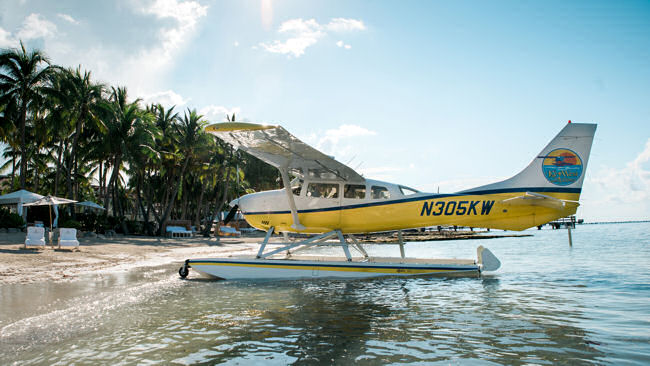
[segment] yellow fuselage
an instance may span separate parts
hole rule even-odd
[[[298,209],[299,222],[307,229],[299,231],[305,233],[318,233],[336,230],[340,230],[345,234],[376,232],[441,225],[448,226],[452,225],[509,230],[522,230],[540,225],[556,219],[574,214],[578,206],[577,202],[567,202],[559,207],[540,205],[534,202],[523,204],[504,201],[521,195],[527,191],[523,191],[464,195],[458,194],[443,195],[437,194],[420,194],[416,197],[386,200],[373,200],[357,204],[341,204],[329,207],[312,209]],[[277,232],[299,232],[292,227],[293,221],[290,211],[278,211],[268,210],[264,212],[244,212],[246,221],[252,226],[261,230],[267,230],[273,226]],[[577,201],[579,197],[579,192],[552,192],[544,191],[543,194],[560,200]]]

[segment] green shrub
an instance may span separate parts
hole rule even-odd
[[[77,219],[81,225],[81,229],[85,231],[97,231],[99,226],[99,219],[98,215],[92,212],[86,212],[77,214]]]
[[[9,209],[4,208],[0,208],[0,228],[22,228],[25,224],[25,223],[21,216],[15,213],[11,213]]]
[[[73,228],[79,230],[83,227],[82,226],[80,222],[72,219],[68,219],[68,220],[58,225],[58,227],[65,228]]]
[[[23,218],[19,215],[15,213],[10,213],[8,217],[6,218],[6,222],[7,228],[22,228],[25,224]]]
[[[142,222],[129,220],[126,220],[126,225],[129,232],[129,234],[141,234],[143,230],[143,227]]]

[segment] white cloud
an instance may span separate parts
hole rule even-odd
[[[389,166],[382,166],[365,168],[361,166],[357,169],[357,172],[366,178],[377,180],[393,182],[397,180],[401,174],[399,173],[403,171],[403,168],[399,167]]]
[[[92,46],[83,53],[82,59],[73,62],[82,62],[90,69],[96,72],[97,76],[113,84],[128,85],[132,95],[140,95],[150,93],[160,89],[161,76],[165,74],[173,65],[176,58],[189,43],[200,20],[206,16],[208,7],[200,4],[196,1],[168,0],[144,0],[128,3],[132,6],[133,16],[138,22],[142,22],[138,15],[153,16],[154,20],[149,19],[145,21],[152,30],[155,40],[141,44],[132,48],[112,47],[106,47],[100,43]],[[182,97],[168,93],[169,103],[187,102]],[[60,56],[67,58],[66,54]]]
[[[303,140],[327,155],[333,156],[340,161],[346,163],[350,160],[354,160],[353,152],[355,148],[354,142],[361,137],[376,135],[376,132],[357,125],[342,124],[339,128],[326,130],[324,133],[312,133]]]
[[[271,44],[260,43],[260,45],[269,52],[292,55],[297,58],[303,55],[306,48],[316,43],[319,39],[323,37],[326,33],[322,31],[322,28],[314,19],[304,20],[300,18],[286,21],[282,23],[278,31],[280,34],[288,34],[289,38],[283,41],[276,40]]]
[[[16,35],[18,39],[25,40],[43,38],[47,38],[55,36],[57,29],[55,24],[47,20],[39,14],[33,13],[26,17]]]
[[[340,41],[336,42],[336,45],[341,48],[350,49],[351,49],[351,46],[349,44],[345,44],[343,41]]]
[[[161,19],[171,18],[176,20],[176,25],[169,27],[159,29],[160,46],[147,51],[143,52],[137,61],[146,67],[151,64],[163,65],[170,61],[175,51],[178,51],[187,40],[195,28],[198,20],[207,15],[207,6],[203,6],[195,1],[189,1],[183,2],[176,0],[157,0],[148,6],[141,9],[144,14],[152,14]]]
[[[205,119],[213,123],[222,122],[226,121],[226,115],[231,116],[235,113],[237,121],[243,121],[240,115],[241,111],[240,107],[227,108],[223,106],[209,105],[199,110],[199,114],[204,116]]]
[[[142,97],[143,103],[148,105],[152,103],[161,104],[167,108],[174,106],[181,106],[186,104],[190,99],[185,99],[180,95],[171,90],[167,90],[161,92],[155,93]]]
[[[189,43],[199,23],[207,14],[207,7],[194,0],[133,0],[124,2],[120,13],[93,15],[98,17],[107,16],[118,26],[123,28],[132,24],[138,35],[117,43],[114,33],[120,33],[117,37],[132,36],[126,29],[115,30],[101,22],[95,22],[91,19],[81,23],[67,14],[55,12],[45,16],[51,17],[60,24],[67,23],[80,24],[80,29],[92,29],[99,32],[85,32],[81,34],[66,34],[57,30],[57,26],[38,13],[27,15],[19,28],[11,33],[0,28],[0,46],[17,46],[19,39],[42,39],[44,46],[40,47],[54,63],[67,67],[81,64],[84,69],[92,70],[95,79],[113,85],[124,85],[128,87],[131,95],[141,95],[162,90],[161,85],[165,80],[163,76],[173,66],[176,59]]]
[[[4,48],[13,47],[17,46],[18,41],[12,37],[10,32],[6,31],[2,28],[0,26],[0,47]]]
[[[584,193],[581,199],[583,203],[583,208],[589,221],[600,220],[623,220],[650,219],[650,171],[649,167],[650,157],[650,139],[648,139],[642,152],[637,157],[622,168],[612,168],[606,167],[587,175]]]
[[[67,14],[59,13],[58,12],[57,16],[62,19],[72,24],[76,24],[75,25],[79,24],[79,21],[76,20],[71,16]]]
[[[307,48],[317,43],[320,39],[325,37],[330,32],[344,32],[364,30],[366,29],[362,21],[353,19],[338,18],[332,19],[327,25],[321,25],[314,19],[303,20],[302,18],[287,20],[281,24],[278,30],[280,34],[287,37],[282,40],[275,40],[270,43],[260,43],[259,45],[268,52],[275,53],[284,54],[290,57],[298,57],[302,56]],[[339,41],[341,44],[336,44],[350,50],[351,46]]]
[[[338,18],[333,18],[325,27],[327,30],[337,32],[344,32],[360,30],[366,30],[366,26],[364,25],[363,21],[354,19]]]
[[[236,47],[238,47],[240,45],[238,41],[236,41],[232,44]]]
[[[340,140],[354,137],[367,136],[372,136],[376,135],[376,132],[357,125],[351,125],[345,124],[340,126],[336,129],[331,129],[327,130],[324,134],[318,141],[316,145],[319,149],[325,145],[330,144],[334,146],[338,144]]]

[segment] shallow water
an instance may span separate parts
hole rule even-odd
[[[417,257],[473,258],[478,245],[489,247],[503,264],[495,274],[461,278],[391,278],[368,280],[311,280],[268,282],[218,281],[195,279],[181,281],[175,273],[180,264],[118,273],[90,276],[74,282],[0,286],[0,359],[2,364],[174,364],[373,364],[384,363],[407,364],[649,364],[650,356],[650,224],[627,224],[619,225],[582,225],[573,231],[573,247],[568,247],[567,230],[529,230],[533,237],[406,244],[407,255]],[[397,251],[396,246],[378,246],[371,249],[372,255]]]

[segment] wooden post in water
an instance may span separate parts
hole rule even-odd
[[[568,225],[567,226],[568,234],[569,244],[572,248],[572,238],[571,227],[572,226]]]

